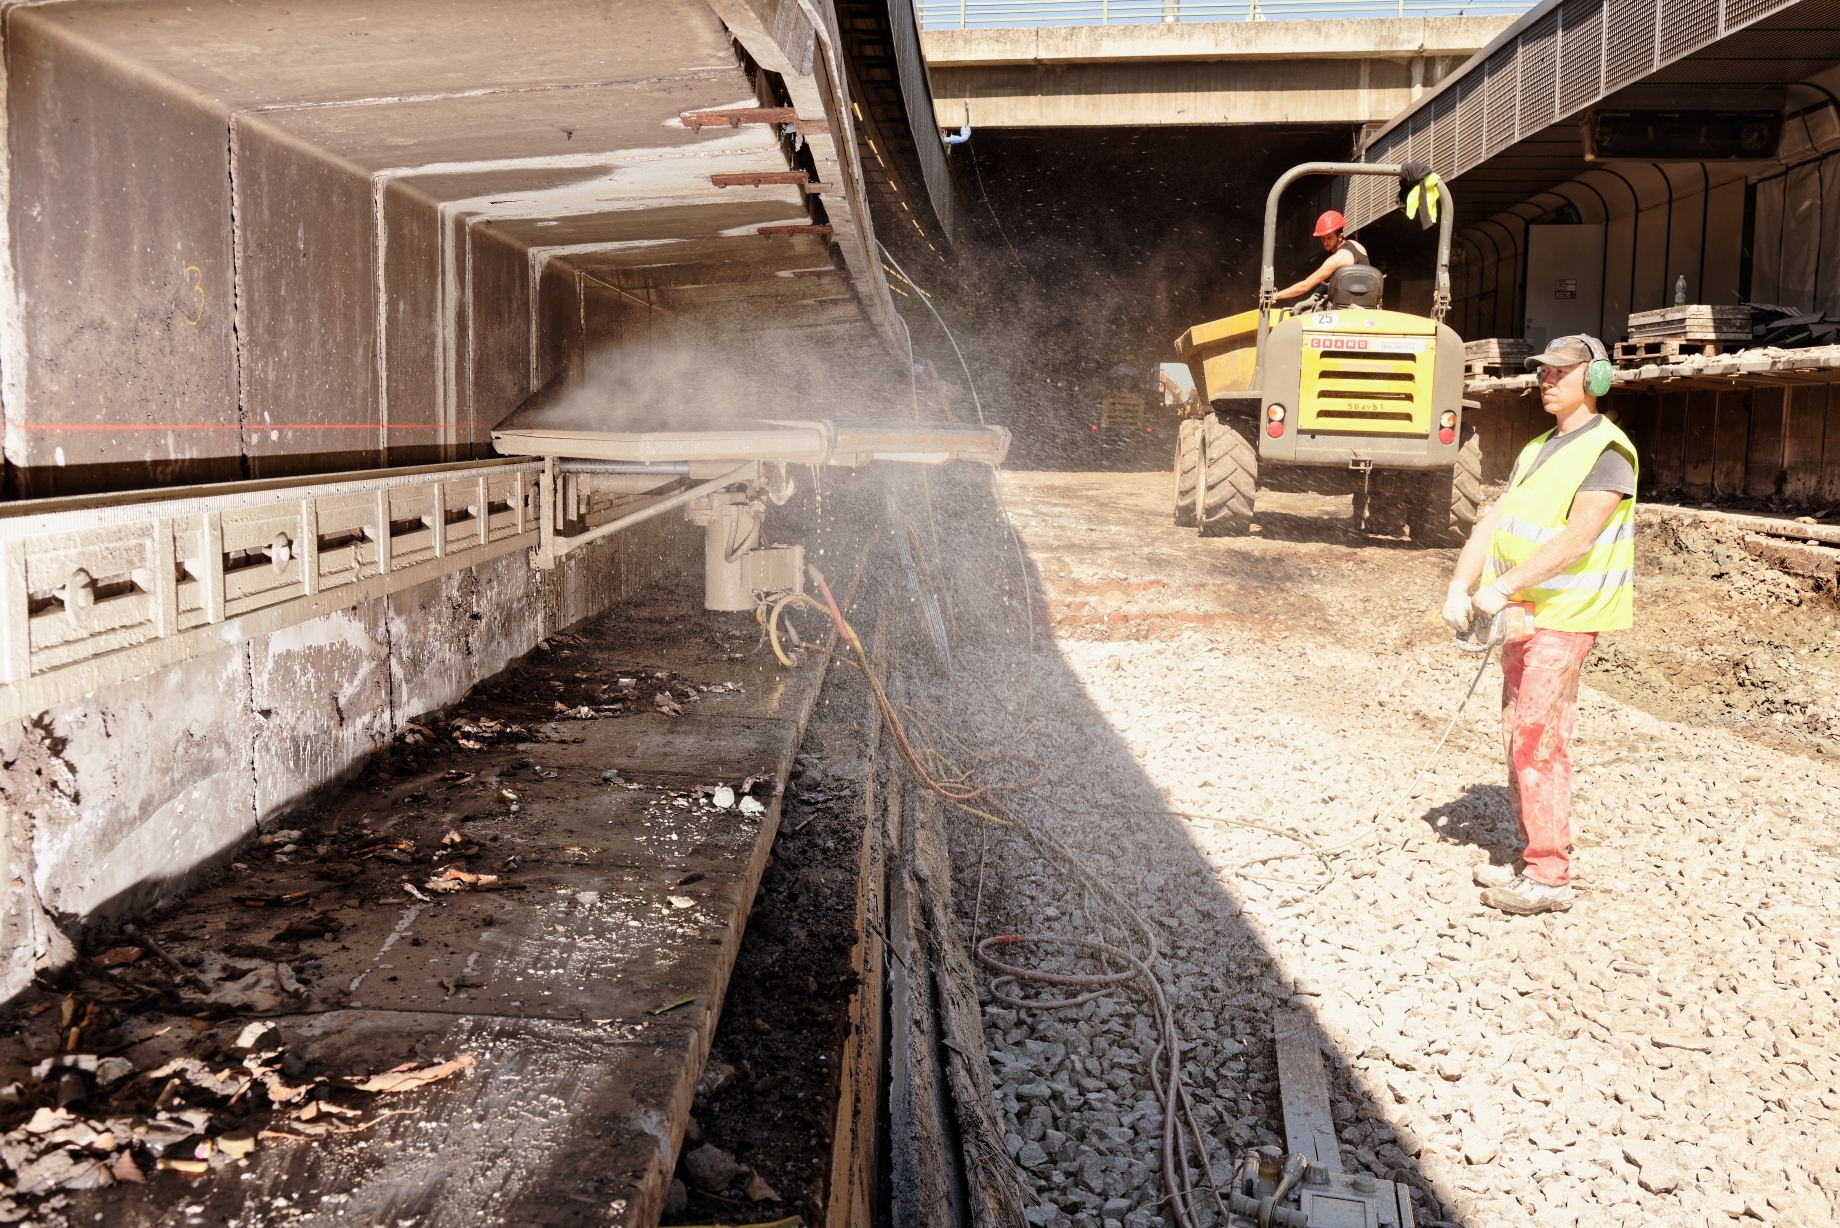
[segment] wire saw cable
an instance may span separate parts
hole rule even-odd
[[[1021,261],[1019,254],[1010,239],[986,193],[982,181],[975,147],[967,144],[967,154],[970,160],[978,187],[980,196],[996,227],[1018,268],[1029,281],[1039,289],[1040,283]]]
[[[920,299],[944,332],[966,377],[980,425],[988,425],[968,364],[951,331],[930,301],[930,297],[922,293]],[[899,275],[918,291],[918,285],[906,273],[881,241],[877,239],[877,246]]]
[[[1028,681],[1025,687],[1023,709],[1025,715],[1032,701],[1035,642],[1035,627],[1033,613],[1033,594],[1025,549],[1004,501],[997,475],[999,467],[991,466],[991,491],[1015,550],[1021,589],[1023,597],[1025,625],[1028,637]],[[932,304],[930,297],[921,290],[920,298],[944,333],[963,371],[981,425],[987,425],[976,384],[965,358],[951,330]],[[878,238],[875,244],[900,277],[920,292],[919,287],[906,272]],[[911,332],[907,332],[910,372],[912,368],[912,345]],[[906,321],[902,319],[903,331],[907,330]]]

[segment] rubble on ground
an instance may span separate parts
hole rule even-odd
[[[292,1051],[276,1023],[256,1020],[243,1027],[230,1054],[207,1059],[181,1055],[142,1072],[123,1056],[68,1053],[45,1059],[32,1068],[32,1084],[11,1083],[0,1096],[0,1109],[9,1120],[30,1114],[0,1137],[0,1162],[8,1172],[0,1184],[0,1224],[18,1223],[33,1213],[32,1205],[18,1200],[126,1183],[141,1184],[162,1171],[197,1179],[241,1163],[260,1147],[362,1132],[387,1117],[413,1109],[379,1106],[375,1097],[412,1092],[477,1065],[467,1053],[441,1064],[413,1062],[374,1076],[340,1077],[315,1072]],[[151,1041],[171,1030],[170,1026],[145,1039]]]

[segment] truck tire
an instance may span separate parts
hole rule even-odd
[[[1199,476],[1202,463],[1202,422],[1194,419],[1183,419],[1178,426],[1178,445],[1175,463],[1174,523],[1179,527],[1195,527],[1197,523],[1197,509]]]
[[[1464,426],[1457,462],[1450,471],[1426,475],[1419,499],[1411,510],[1410,531],[1413,544],[1437,547],[1460,547],[1466,542],[1477,520],[1482,491],[1482,462],[1479,439],[1472,427]]]
[[[1250,420],[1234,419],[1224,422],[1212,414],[1203,419],[1201,486],[1199,505],[1199,529],[1202,536],[1242,535],[1248,531],[1253,515],[1259,460],[1252,434],[1254,427]]]

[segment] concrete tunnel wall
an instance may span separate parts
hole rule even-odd
[[[1569,207],[1583,224],[1605,227],[1600,334],[1611,343],[1624,338],[1629,314],[1672,304],[1676,278],[1687,277],[1689,303],[1731,304],[1743,301],[1741,284],[1746,212],[1746,177],[1743,170],[1698,163],[1629,163],[1590,171],[1460,231],[1453,246],[1451,323],[1466,338],[1522,336],[1528,295],[1547,289],[1550,278],[1526,265],[1528,226],[1557,223],[1550,216]]]
[[[757,225],[812,222],[811,205],[796,185],[714,190],[711,172],[788,169],[789,140],[765,124],[689,132],[675,119],[684,110],[764,103],[725,27],[702,0],[671,0],[621,14],[617,25],[576,0],[543,0],[511,14],[485,1],[374,12],[353,0],[293,12],[274,5],[60,3],[5,11],[11,300],[4,327],[7,494],[19,498],[489,456],[489,429],[581,350],[596,321],[573,274],[615,254],[674,239],[759,244]],[[867,232],[841,191],[821,205],[841,245]],[[852,177],[824,138],[803,144],[833,186]],[[871,261],[861,296],[873,315],[887,294]],[[644,317],[655,305],[644,285],[613,295]],[[799,243],[805,265],[833,264],[823,242]],[[805,112],[827,110],[809,84],[796,89]],[[629,340],[633,322],[623,318],[607,340]]]
[[[892,366],[887,299],[849,146],[849,130],[800,7],[763,0],[668,0],[615,14],[577,0],[537,0],[513,10],[486,0],[380,10],[355,0],[310,6],[167,0],[79,2],[5,8],[7,228],[0,307],[7,495],[20,498],[489,456],[491,427],[558,372],[661,338],[725,344],[792,329],[785,362],[811,355]],[[521,552],[101,691],[0,732],[0,844],[6,860],[0,922],[0,1001],[84,932],[159,906],[303,800],[346,777],[411,719],[455,700],[559,629],[599,613],[700,558],[701,534],[670,515],[577,552],[554,571],[535,571]],[[685,110],[773,103],[772,88],[839,135],[796,140],[762,124],[688,131],[675,118]],[[761,237],[758,225],[812,222],[812,200],[795,185],[715,189],[712,173],[786,169],[803,165],[836,193],[818,205],[833,234]],[[812,397],[814,383],[779,380],[788,397]],[[747,77],[746,58],[782,75]]]

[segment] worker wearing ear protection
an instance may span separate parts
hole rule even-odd
[[[1601,340],[1582,335],[1557,338],[1526,363],[1540,374],[1541,406],[1556,419],[1556,428],[1530,442],[1517,459],[1502,498],[1482,515],[1458,562],[1444,611],[1445,621],[1462,632],[1474,617],[1490,620],[1510,602],[1520,602],[1531,616],[1532,634],[1503,645],[1503,740],[1508,760],[1510,798],[1526,845],[1518,878],[1502,867],[1480,867],[1477,876],[1485,904],[1519,916],[1570,909],[1572,903],[1569,741],[1575,724],[1579,672],[1599,633],[1632,625],[1636,450],[1625,434],[1597,411],[1597,398],[1611,387],[1611,367]]]

